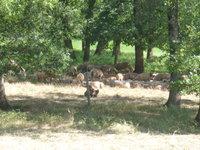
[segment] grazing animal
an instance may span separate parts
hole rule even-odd
[[[97,97],[97,96],[99,93],[99,89],[103,88],[104,84],[103,83],[98,81],[93,81],[95,82],[90,82],[89,85],[89,93],[87,89],[84,94],[86,97],[87,97],[90,92],[90,97]]]
[[[138,74],[135,79],[141,81],[149,81],[151,77],[150,74],[151,73],[140,73],[142,74]]]
[[[98,89],[94,89],[93,87],[89,85],[89,93],[87,89],[84,94],[87,98],[88,94],[90,94],[90,97],[97,97],[97,96],[99,92],[99,90]]]
[[[170,74],[168,73],[160,73],[156,74],[153,74],[153,80],[155,81],[159,81],[170,80]]]
[[[103,72],[99,69],[95,69],[95,68],[90,71],[90,72],[92,80],[98,79],[102,79],[103,75]]]

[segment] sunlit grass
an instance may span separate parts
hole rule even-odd
[[[6,84],[6,88],[9,101],[13,107],[13,111],[5,112],[0,110],[0,134],[25,132],[28,131],[45,131],[47,130],[57,132],[68,130],[73,130],[92,131],[104,133],[133,132],[158,134],[171,134],[175,133],[182,134],[200,134],[200,128],[195,124],[194,120],[198,107],[198,98],[194,96],[185,96],[182,98],[192,99],[185,104],[183,100],[182,108],[174,108],[168,109],[162,106],[166,101],[168,93],[165,91],[142,89],[130,89],[110,88],[108,87],[101,90],[98,98],[92,99],[92,105],[90,108],[86,107],[86,100],[83,96],[85,89],[82,87],[74,87],[62,86],[44,85],[40,84],[36,85],[28,83],[20,83],[16,84]]]
[[[147,53],[145,49],[144,51],[145,69],[146,72],[168,72],[168,69],[166,63],[166,59],[163,59],[161,56],[165,53],[160,50],[161,49],[154,47],[156,48],[153,48],[154,55],[155,57],[153,62],[149,63],[146,62],[146,57]],[[103,65],[107,64],[111,65],[114,64],[114,56],[112,56],[112,50],[108,48],[101,53],[101,55],[94,55],[95,49],[96,49],[96,45],[92,45],[91,48],[90,59],[90,63],[92,64],[99,65]],[[135,60],[135,55],[134,46],[126,45],[125,44],[121,44],[121,53],[119,56],[119,61],[117,62],[129,62],[134,68]],[[73,40],[73,44],[75,51],[76,57],[77,59],[73,61],[74,66],[75,65],[78,65],[83,63],[83,54],[80,40]],[[112,46],[108,46],[111,48],[112,48]],[[109,44],[112,45],[112,42]]]

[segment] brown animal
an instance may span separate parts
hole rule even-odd
[[[103,88],[104,84],[102,82],[97,81],[93,82],[90,82],[89,85],[89,92],[87,89],[84,94],[87,98],[88,94],[90,94],[90,97],[97,97],[98,93],[99,93],[99,89]]]
[[[131,65],[127,62],[120,62],[122,63],[117,63],[115,66],[115,68],[119,71],[126,70],[127,72],[127,70],[131,71],[132,70]]]
[[[46,80],[48,77],[46,73],[44,72],[37,72],[33,75],[36,77],[36,80],[41,82],[42,81],[46,81]]]
[[[154,81],[159,81],[170,80],[170,74],[168,73],[160,73],[156,74],[153,74],[152,77]]]
[[[103,72],[99,69],[95,69],[95,68],[90,71],[90,72],[92,80],[98,79],[102,79],[103,75]]]
[[[136,80],[141,81],[149,81],[151,77],[150,74],[151,73],[140,73],[142,74],[138,74],[135,78]]]
[[[89,93],[87,89],[84,94],[85,97],[88,97],[88,94],[90,94],[90,97],[97,97],[97,96],[99,92],[99,90],[94,90],[96,89],[92,88],[92,86],[89,86]]]
[[[104,77],[109,77],[110,75],[114,75],[118,72],[116,68],[114,66],[110,65],[102,65],[102,67],[101,65],[99,69],[102,70],[103,74],[104,72]]]
[[[123,74],[119,73],[116,75],[117,80],[122,81],[123,81],[124,77]]]
[[[83,82],[85,78],[84,75],[85,74],[79,73],[76,78],[77,81],[82,82]]]

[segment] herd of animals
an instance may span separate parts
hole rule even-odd
[[[33,75],[36,80],[36,81],[50,83],[62,83],[66,84],[77,85],[86,87],[86,76],[89,81],[89,92],[87,89],[84,94],[86,96],[90,95],[92,97],[97,97],[98,93],[99,93],[100,89],[106,86],[125,88],[134,88],[139,87],[157,89],[165,90],[168,89],[170,77],[170,73],[142,73],[140,74],[134,73],[134,71],[130,64],[127,62],[123,62],[115,65],[116,66],[110,65],[100,65],[102,66],[94,65],[88,65],[83,64],[78,66],[79,67],[73,67],[73,66],[68,70],[68,74],[59,78],[51,74],[45,72],[39,71],[41,72],[37,72]]]
[[[91,97],[97,97],[98,94],[101,88],[103,88],[105,85],[108,86],[114,87],[129,88],[141,87],[148,88],[167,89],[169,84],[168,85],[170,78],[170,74],[168,73],[152,73],[154,74],[148,73],[143,73],[139,74],[131,72],[130,71],[126,73],[127,72],[122,73],[116,72],[112,74],[105,73],[99,68],[95,68],[94,66],[94,68],[87,70],[89,69],[82,70],[78,73],[72,81],[72,84],[77,84],[86,87],[86,81],[87,77],[89,81],[89,86],[86,90],[84,94],[87,98],[88,94]]]

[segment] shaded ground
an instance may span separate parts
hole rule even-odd
[[[80,87],[60,86],[24,83],[17,84],[6,84],[6,91],[10,103],[15,109],[15,111],[7,112],[0,112],[0,117],[1,121],[0,126],[0,149],[16,149],[23,145],[27,149],[64,149],[67,147],[71,149],[102,149],[132,149],[136,148],[143,149],[163,149],[167,148],[172,149],[200,149],[200,130],[193,120],[197,112],[198,104],[198,98],[191,95],[187,96],[183,96],[182,108],[178,109],[173,108],[167,109],[162,105],[167,101],[168,91],[141,89],[123,89],[106,87],[100,91],[99,97],[92,100],[92,106],[89,110],[86,106],[86,99],[82,96],[86,88]]]

